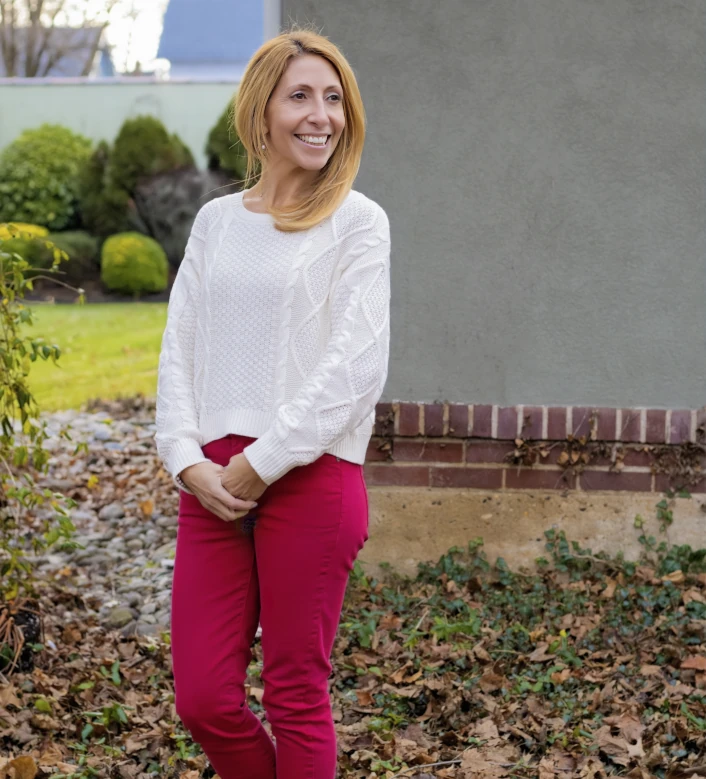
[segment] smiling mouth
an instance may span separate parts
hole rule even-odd
[[[324,142],[312,143],[305,140],[303,136],[294,134],[296,138],[306,146],[313,149],[320,149],[328,147],[331,135],[327,135]]]

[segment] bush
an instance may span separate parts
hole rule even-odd
[[[114,144],[109,165],[110,184],[132,195],[139,180],[152,175],[194,165],[194,160],[190,151],[176,134],[170,135],[160,120],[152,116],[146,115],[124,121]]]
[[[69,231],[61,233],[51,234],[48,239],[59,249],[65,252],[68,256],[68,260],[61,268],[65,275],[59,276],[62,280],[80,284],[88,277],[95,276],[100,268],[98,240],[86,232],[82,231]],[[51,254],[47,252],[42,261],[51,263]],[[43,264],[42,267],[50,267]]]
[[[44,237],[49,234],[49,230],[45,227],[38,225],[26,223],[13,222],[0,224],[0,240],[15,238],[18,232],[24,235],[38,237]]]
[[[247,153],[236,131],[233,120],[234,103],[230,103],[220,117],[210,132],[205,149],[208,159],[208,170],[222,170],[239,181],[244,180],[247,168]]]
[[[128,232],[112,236],[106,240],[102,248],[101,259],[101,279],[109,290],[129,294],[153,293],[163,291],[168,286],[168,263],[166,255],[161,246],[153,239],[135,232]]]
[[[84,167],[79,180],[79,208],[83,225],[94,235],[106,237],[112,234],[128,231],[131,227],[128,214],[130,197],[128,193],[112,184],[109,178],[109,169],[111,153],[109,144],[101,140]]]
[[[29,222],[47,227],[52,230],[61,230],[77,224],[78,186],[80,171],[90,155],[91,143],[89,139],[59,125],[43,124],[38,128],[25,131],[3,151],[0,157],[0,221]]]
[[[40,420],[40,410],[30,389],[28,379],[31,368],[39,359],[57,361],[61,353],[58,346],[28,332],[33,323],[32,308],[23,303],[26,290],[32,290],[32,281],[27,277],[28,263],[24,256],[10,249],[12,242],[23,239],[2,237],[13,232],[4,228],[0,237],[0,320],[4,336],[0,341],[0,361],[4,367],[0,374],[0,458],[3,464],[0,477],[0,601],[14,602],[19,609],[23,597],[34,594],[34,561],[58,542],[66,549],[76,548],[71,536],[75,530],[68,511],[77,505],[73,499],[39,486],[34,474],[47,475],[50,452],[42,445],[47,437],[46,422]],[[10,672],[16,664],[18,655],[22,664],[24,638],[11,609],[3,614],[0,660],[7,660],[6,649],[10,649]],[[64,258],[58,250],[52,268],[56,268]],[[43,239],[26,237],[25,240],[44,245]],[[58,435],[72,440],[63,428]],[[85,443],[79,443],[76,450],[85,449]],[[0,662],[2,672],[9,673],[5,665]],[[78,303],[85,302],[81,295]]]
[[[0,224],[0,239],[3,251],[20,255],[32,269],[50,269],[53,263],[53,251],[45,245],[44,239],[49,235],[48,228],[38,225],[14,222]],[[37,273],[28,267],[23,274],[28,278],[33,277]]]

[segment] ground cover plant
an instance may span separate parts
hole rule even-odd
[[[644,534],[639,516],[634,525],[643,548],[641,561],[633,562],[584,549],[553,529],[545,533],[546,551],[533,570],[510,570],[501,558],[491,565],[484,554],[482,539],[472,539],[466,548],[453,547],[436,562],[420,565],[417,577],[404,577],[385,567],[380,577],[369,576],[358,562],[349,583],[330,679],[342,779],[384,778],[511,779],[620,776],[667,779],[704,776],[706,753],[706,551],[667,544]],[[168,631],[152,636],[125,636],[88,616],[85,590],[74,584],[82,566],[57,560],[55,570],[40,582],[44,634],[33,646],[35,669],[0,679],[0,754],[24,776],[82,779],[89,777],[210,777],[214,773],[175,715]],[[85,457],[85,471],[69,494],[80,506],[98,507],[127,494],[151,504],[143,519],[148,528],[153,504],[174,512],[177,496],[148,439],[138,465],[131,450],[78,452],[71,460],[72,473],[82,474],[77,465]],[[263,720],[260,643],[256,640],[248,680],[248,703]],[[669,494],[654,509],[661,516],[681,496]]]

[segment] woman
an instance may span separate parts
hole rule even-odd
[[[349,573],[368,536],[368,504],[362,466],[387,372],[389,341],[389,223],[383,208],[351,187],[360,166],[366,119],[354,74],[339,50],[322,35],[295,28],[265,43],[251,59],[238,90],[235,127],[249,155],[248,182],[257,163],[262,172],[253,188],[210,201],[199,210],[171,294],[159,365],[156,444],[163,463],[181,489],[173,588],[171,633],[176,711],[222,779],[331,779],[336,774],[336,744],[328,687],[330,659]],[[275,742],[247,706],[244,684],[258,622],[262,629],[264,708]],[[255,526],[250,533],[241,520],[248,513]]]

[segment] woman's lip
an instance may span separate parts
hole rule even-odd
[[[297,139],[309,148],[316,149],[323,149],[327,148],[331,135],[327,136],[326,142],[321,145],[316,145],[308,143],[304,141],[296,134],[293,134]]]

